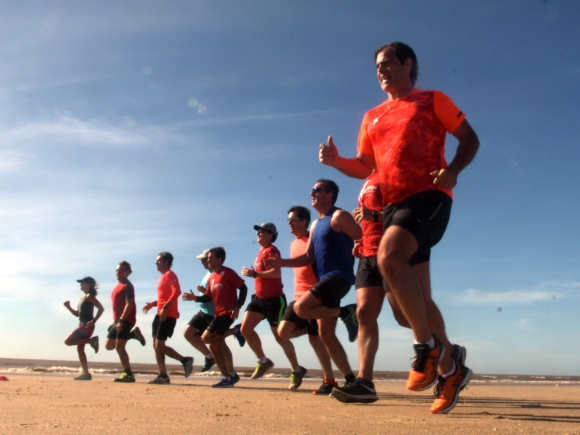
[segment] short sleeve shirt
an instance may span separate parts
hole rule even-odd
[[[181,295],[180,285],[176,275],[173,271],[169,270],[160,277],[158,284],[158,297],[157,302],[158,312],[160,312],[167,301],[171,300],[173,302],[167,310],[167,316],[174,318],[179,318],[178,303],[179,296]]]
[[[255,293],[259,298],[264,299],[282,296],[283,294],[283,286],[281,277],[277,278],[261,278],[257,277],[255,280]],[[263,249],[261,249],[255,261],[254,269],[258,272],[262,272],[271,268],[265,265],[264,260],[271,257],[279,257],[281,256],[279,251],[273,244]]]
[[[113,290],[111,296],[114,321],[118,321],[123,313],[127,301],[131,299],[130,311],[126,317],[125,320],[133,325],[136,325],[136,310],[134,286],[129,280],[124,283],[119,283]]]
[[[363,235],[360,245],[359,251],[360,255],[367,257],[376,256],[383,233],[383,222],[373,222],[362,219],[361,223]],[[383,205],[378,173],[374,171],[365,181],[360,192],[358,202],[359,207],[364,206],[373,211],[382,211]]]
[[[430,173],[447,166],[444,155],[445,151],[445,140],[447,132],[453,133],[465,118],[465,114],[456,107],[452,100],[440,91],[421,91],[416,89],[402,98],[385,102],[365,114],[359,134],[358,151],[364,154],[374,154],[381,185],[381,191],[383,198],[383,205],[398,203],[409,196],[427,190],[442,190],[452,198],[451,191],[433,184],[433,177]]]
[[[294,300],[298,300],[303,294],[316,284],[317,280],[312,265],[308,265],[306,266],[293,268],[294,272]],[[305,253],[309,237],[309,233],[307,233],[299,238],[294,239],[291,244],[290,251],[290,257],[293,258],[297,257]]]
[[[213,304],[213,302],[199,302],[200,310],[206,314],[211,315],[213,316],[215,312]],[[208,271],[204,277],[201,283],[202,287],[207,288],[207,283],[209,278],[211,274],[212,273]],[[198,290],[198,292],[203,294],[205,293]]]
[[[213,302],[216,317],[220,315],[229,315],[229,312],[235,308],[238,299],[237,294],[237,289],[241,287],[244,283],[244,281],[236,272],[229,268],[222,266],[219,272],[213,272],[208,279],[205,295],[211,297]]]

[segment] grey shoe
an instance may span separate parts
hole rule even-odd
[[[257,379],[262,377],[263,376],[270,370],[274,367],[274,363],[269,359],[267,359],[265,363],[260,363],[259,361],[254,372],[251,377],[251,379]]]
[[[90,346],[94,349],[95,353],[98,353],[99,347],[99,337],[97,336],[93,337],[92,336]]]
[[[377,401],[378,397],[373,383],[372,383],[359,378],[354,382],[348,383],[340,387],[336,386],[332,391],[335,398],[341,402],[346,403],[372,403]]]
[[[92,380],[92,378],[91,374],[82,374],[79,376],[74,378],[75,381],[88,381]]]
[[[170,384],[170,380],[169,377],[165,377],[157,376],[156,378],[148,381],[148,384]]]
[[[194,359],[191,357],[185,357],[185,361],[182,364],[184,368],[184,374],[186,378],[190,376],[193,370],[193,363]]]
[[[291,390],[295,390],[299,388],[302,383],[304,377],[307,373],[307,369],[301,366],[300,366],[298,372],[292,372],[290,376],[290,384],[288,388]]]

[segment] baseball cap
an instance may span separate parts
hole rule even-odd
[[[262,225],[254,225],[254,230],[259,231],[267,231],[271,232],[275,234],[278,234],[276,227],[273,223],[267,222],[265,223],[260,224]]]
[[[88,276],[76,281],[79,283],[88,283],[93,286],[97,285],[96,284],[96,280],[93,278],[89,276]]]
[[[205,249],[200,255],[196,256],[196,259],[206,259],[208,257],[209,249]]]

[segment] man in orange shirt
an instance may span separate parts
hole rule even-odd
[[[261,377],[274,367],[274,363],[266,356],[263,350],[260,338],[255,331],[256,326],[263,320],[267,320],[276,341],[281,346],[291,365],[293,373],[301,370],[298,362],[293,344],[289,339],[284,339],[279,336],[277,330],[287,304],[283,289],[280,269],[266,265],[265,260],[271,257],[280,258],[280,252],[273,244],[278,236],[277,229],[273,223],[268,222],[261,225],[254,225],[257,235],[260,250],[253,266],[242,268],[241,275],[254,278],[256,291],[247,307],[242,322],[241,331],[247,343],[259,359],[251,379],[256,379]]]
[[[294,300],[289,304],[284,313],[278,329],[278,334],[281,338],[288,339],[308,334],[309,341],[317,356],[322,368],[324,377],[322,385],[312,394],[325,395],[330,394],[333,387],[338,385],[333,375],[331,360],[326,348],[319,335],[317,319],[302,319],[295,313],[294,304],[303,294],[316,284],[317,280],[314,264],[305,266],[294,268]],[[311,218],[310,211],[304,206],[292,206],[288,212],[288,223],[290,227],[290,231],[296,238],[292,241],[290,251],[292,259],[305,253],[310,234],[308,228]],[[305,368],[301,367],[299,371],[292,374],[289,389],[293,390],[299,387],[306,372]]]
[[[156,301],[146,303],[142,310],[145,314],[152,308],[156,306],[159,313],[155,316],[152,326],[152,330],[156,360],[160,371],[158,377],[148,382],[151,384],[169,384],[170,380],[168,376],[165,361],[166,355],[181,362],[184,368],[185,377],[189,377],[193,369],[193,357],[184,357],[172,348],[166,345],[166,340],[172,336],[175,328],[176,322],[179,317],[178,304],[178,299],[181,292],[179,282],[175,273],[170,270],[173,262],[173,257],[171,253],[167,252],[162,252],[157,257],[156,262],[157,270],[162,274],[158,283],[158,297]]]
[[[407,388],[416,391],[424,390],[437,382],[436,397],[431,408],[431,413],[447,413],[456,405],[459,393],[471,379],[472,371],[451,358],[452,349],[449,342],[442,344],[439,337],[433,334],[445,329],[443,319],[435,304],[426,304],[430,297],[429,261],[431,248],[443,237],[449,218],[452,200],[451,189],[456,186],[458,174],[473,160],[479,146],[479,140],[463,114],[447,96],[438,91],[421,91],[415,88],[418,71],[417,57],[410,47],[400,42],[394,42],[381,47],[375,52],[375,63],[380,86],[388,96],[387,101],[366,113],[359,134],[358,154],[353,158],[341,158],[331,136],[320,148],[319,161],[355,178],[366,178],[376,166],[378,172],[384,209],[383,215],[384,231],[377,256],[378,265],[413,332],[416,357],[407,381]],[[449,166],[445,160],[445,135],[450,132],[459,142],[456,154]]]

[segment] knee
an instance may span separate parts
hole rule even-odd
[[[307,318],[306,315],[306,310],[304,306],[299,302],[301,301],[297,301],[294,306],[294,310],[296,314],[297,315],[302,318]]]
[[[274,334],[275,339],[278,344],[282,344],[288,340],[289,339],[285,338],[282,337],[278,334]]]
[[[308,336],[309,342],[312,347],[314,347],[320,344],[320,337],[317,335],[311,335],[309,334]]]
[[[411,328],[411,327],[405,316],[400,312],[394,312],[394,317],[398,324],[403,327],[407,328]]]
[[[254,329],[243,323],[242,324],[240,328],[240,332],[241,332],[243,336],[247,338],[249,335],[253,334],[254,330]]]
[[[105,349],[109,351],[110,351],[116,348],[116,340],[106,340],[105,345]]]

